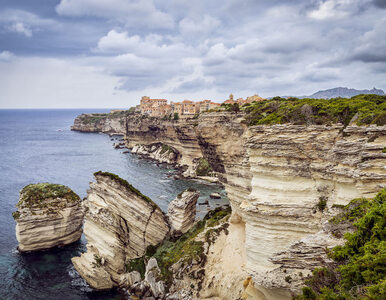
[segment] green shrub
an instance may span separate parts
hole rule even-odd
[[[341,123],[347,126],[354,116],[356,116],[356,123],[359,125],[369,124],[386,125],[386,96],[372,95],[358,95],[348,99],[344,98],[324,99],[312,99],[308,98],[302,99],[292,98],[286,99],[278,97],[253,103],[249,106],[245,108],[247,115],[245,119],[248,125],[275,124],[293,123],[294,124],[326,124]]]
[[[70,202],[75,202],[80,200],[80,197],[75,193],[68,187],[63,185],[48,183],[40,183],[36,184],[31,184],[26,186],[21,190],[20,195],[20,199],[16,207],[21,207],[26,206],[30,208],[34,206],[48,205],[47,203],[43,204],[46,200],[54,200],[57,198],[61,198],[66,200]]]
[[[201,259],[205,256],[203,246],[203,242],[194,240],[198,234],[202,232],[208,224],[214,225],[219,224],[220,220],[229,215],[231,211],[230,208],[225,209],[217,208],[209,212],[204,218],[204,219],[196,223],[195,226],[176,240],[166,240],[157,246],[148,246],[145,256],[129,261],[125,266],[126,273],[135,270],[141,273],[142,277],[144,275],[145,265],[148,260],[152,257],[156,258],[159,267],[161,271],[161,278],[165,281],[167,285],[171,284],[173,273],[171,267],[179,261],[183,264],[191,264],[193,260],[199,261]]]
[[[14,219],[14,220],[18,220],[20,217],[20,212],[18,211],[16,211],[12,213],[12,215]]]
[[[324,211],[325,207],[326,209],[327,203],[327,198],[323,196],[322,195],[319,199],[319,201],[317,205],[317,207],[319,211]]]
[[[386,223],[386,189],[382,189],[371,201],[363,198],[353,200],[345,207],[343,212],[331,220],[332,223],[347,222],[351,222],[355,228],[354,233],[346,233],[344,237],[346,241],[344,245],[335,247],[330,253],[330,257],[334,259],[336,263],[328,268],[319,268],[315,269],[311,278],[305,282],[308,287],[302,290],[302,294],[294,299],[385,299],[386,283],[386,231],[385,227]]]
[[[200,158],[198,162],[196,172],[197,176],[209,176],[212,171],[213,171],[208,161],[204,158]]]

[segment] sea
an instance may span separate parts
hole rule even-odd
[[[12,212],[16,210],[20,190],[25,186],[32,183],[49,182],[67,185],[82,198],[86,197],[89,184],[94,180],[93,173],[100,170],[116,173],[152,199],[166,212],[168,203],[186,188],[191,187],[200,191],[199,203],[205,202],[214,191],[223,195],[221,200],[209,199],[209,205],[197,205],[198,215],[203,216],[207,211],[228,202],[223,188],[217,185],[195,180],[176,180],[172,178],[176,171],[159,165],[152,161],[141,159],[130,153],[122,153],[127,149],[114,149],[113,144],[119,141],[120,137],[111,137],[105,134],[76,132],[69,130],[76,116],[82,113],[99,112],[109,112],[109,109],[23,110],[0,110],[0,260],[0,300],[37,299],[93,299],[97,300],[114,299],[127,299],[117,291],[99,292],[91,289],[73,268],[71,258],[79,255],[86,250],[84,236],[80,241],[73,244],[44,251],[22,254],[18,252],[15,231],[15,222],[12,217]]]

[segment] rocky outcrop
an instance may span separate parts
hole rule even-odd
[[[185,233],[194,225],[196,218],[196,206],[200,193],[193,189],[188,189],[177,196],[174,200],[170,202],[168,206],[168,210],[169,222],[172,229],[177,232]]]
[[[18,248],[20,252],[43,250],[58,246],[66,245],[79,240],[82,234],[82,228],[84,212],[81,206],[81,199],[71,189],[65,186],[61,185],[46,183],[41,183],[37,184],[31,184],[23,188],[20,193],[20,199],[17,205],[18,210],[12,214],[16,222],[16,236],[19,244]]]
[[[105,113],[81,114],[75,119],[71,130],[85,132],[101,132],[111,134],[119,134],[123,135],[126,130],[126,118],[130,115],[129,111],[121,111],[123,112]]]
[[[157,161],[157,162],[169,164],[176,164],[178,160],[179,156],[179,152],[175,149],[165,144],[159,143],[152,143],[154,144],[144,145],[136,145],[132,148],[131,153],[143,156]]]
[[[87,240],[87,252],[78,257],[72,259],[75,268],[91,287],[101,290],[109,289],[115,286],[127,286],[128,282],[133,279],[125,271],[128,260],[143,256],[148,245],[155,245],[161,242],[169,232],[169,226],[165,215],[156,204],[133,187],[126,181],[111,173],[97,172],[95,176],[96,182],[90,184],[90,189],[84,204],[87,210],[85,218],[84,232]]]
[[[143,299],[150,297],[157,299],[214,299],[218,298],[223,299],[223,295],[227,295],[232,299],[238,299],[243,289],[242,283],[233,279],[245,276],[245,273],[240,275],[241,270],[239,255],[243,255],[241,246],[243,237],[236,228],[232,236],[228,230],[231,226],[228,221],[231,209],[218,208],[210,212],[187,232],[178,238],[174,237],[170,240],[166,240],[154,249],[153,254],[148,254],[131,264],[134,268],[130,274],[136,275],[135,267],[139,270],[139,266],[146,265],[146,270],[143,279],[128,288],[131,295]],[[224,251],[223,250],[226,243],[230,243],[231,247]]]

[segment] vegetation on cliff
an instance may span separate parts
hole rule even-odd
[[[330,257],[334,259],[335,263],[326,267],[315,269],[311,278],[306,281],[307,286],[303,288],[301,295],[293,299],[329,299],[333,300],[364,299],[385,299],[386,289],[386,189],[382,189],[373,200],[368,200],[363,198],[354,200],[344,207],[344,211],[329,222],[333,223],[348,222],[352,223],[355,228],[354,232],[345,234],[346,243],[342,246],[337,246],[329,253]]]
[[[212,172],[213,171],[208,161],[204,158],[200,158],[197,164],[197,168],[196,171],[197,176],[210,176],[210,175]]]
[[[30,208],[35,207],[46,206],[48,205],[47,200],[64,199],[70,202],[75,202],[80,200],[80,197],[68,187],[63,185],[48,183],[39,183],[37,184],[31,184],[26,186],[21,190],[20,195],[20,199],[16,206],[20,208],[23,207],[28,207]]]
[[[141,276],[144,276],[146,262],[152,257],[156,258],[159,268],[160,266],[162,280],[163,280],[168,284],[170,284],[173,277],[173,273],[172,266],[178,262],[182,265],[186,265],[191,264],[193,260],[198,261],[203,261],[205,256],[204,249],[204,242],[195,238],[208,227],[214,227],[219,224],[220,221],[230,214],[231,210],[230,208],[223,209],[221,208],[217,208],[209,212],[208,212],[204,219],[198,222],[191,229],[176,240],[166,240],[157,246],[148,246],[145,256],[129,261],[126,265],[126,271],[130,272],[135,270],[141,273]],[[212,237],[210,234],[208,238]]]
[[[83,114],[79,116],[79,120],[84,124],[88,125],[89,124],[95,124],[103,120],[108,119],[122,119],[129,115],[134,114],[134,108],[130,108],[129,110],[116,111],[109,113],[101,113]]]
[[[256,102],[244,105],[242,108],[247,114],[245,119],[248,125],[277,124],[291,123],[300,125],[305,124],[326,124],[341,123],[347,126],[352,119],[356,124],[361,125],[371,124],[382,125],[386,125],[386,96],[372,95],[358,95],[349,99],[345,98],[323,99],[313,99],[307,98],[303,99],[274,97],[273,99]],[[235,111],[232,105],[229,110]]]
[[[124,179],[115,174],[108,172],[97,171],[94,174],[95,177],[100,176],[104,176],[109,178],[128,189],[131,192],[135,194],[144,200],[148,203],[155,209],[157,209],[157,208],[161,210],[158,205],[147,196],[144,195],[137,189],[130,184]]]

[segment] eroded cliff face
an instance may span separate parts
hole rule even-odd
[[[123,135],[125,133],[126,115],[117,113],[104,114],[100,114],[94,113],[96,114],[81,114],[74,120],[74,124],[71,128],[71,130],[85,132],[101,132],[109,134],[119,134]]]
[[[242,283],[246,274],[252,277],[247,281],[245,299],[289,299],[292,292],[297,292],[303,279],[314,267],[327,261],[325,247],[330,248],[342,242],[333,236],[326,226],[326,221],[337,212],[339,206],[347,204],[351,199],[358,197],[371,197],[386,185],[385,153],[381,152],[386,144],[386,126],[324,125],[278,125],[246,126],[243,122],[243,115],[223,112],[201,114],[199,119],[175,122],[146,119],[127,124],[126,133],[127,146],[159,142],[167,144],[178,150],[181,155],[181,163],[190,165],[199,157],[205,157],[225,186],[232,208],[231,222],[244,238],[239,258],[241,269],[236,279],[233,275],[232,280]],[[226,244],[221,250],[226,252],[235,245]],[[207,272],[204,277],[209,278],[215,273]],[[222,276],[228,276],[225,270]]]
[[[251,275],[260,299],[278,299],[290,297],[289,291],[296,292],[302,279],[295,275],[302,271],[304,275],[318,264],[309,264],[310,259],[318,261],[320,265],[327,260],[324,249],[342,243],[328,232],[322,230],[323,225],[334,213],[336,206],[347,204],[351,199],[358,197],[371,197],[386,184],[385,155],[382,150],[386,142],[385,134],[386,126],[376,126],[365,127],[351,126],[344,128],[340,125],[330,126],[303,126],[289,125],[255,126],[238,131],[239,135],[226,138],[225,129],[215,123],[207,127],[204,121],[201,126],[201,135],[209,144],[216,145],[218,155],[223,161],[226,177],[225,187],[232,206],[234,218],[245,224],[246,271]],[[289,251],[286,257],[282,255],[280,260],[274,253]],[[302,249],[297,251],[300,255],[294,255],[294,249],[300,242]],[[235,147],[230,143],[226,146],[226,141],[237,140]],[[225,136],[225,141],[219,143],[217,136]],[[302,251],[311,255],[301,255]],[[292,259],[292,265],[287,262]]]
[[[169,232],[169,226],[165,215],[155,203],[115,175],[109,173],[97,172],[95,176],[96,182],[91,183],[87,199],[84,204],[87,210],[85,218],[84,231],[87,242],[87,252],[78,257],[72,259],[75,268],[91,287],[101,290],[109,289],[115,286],[126,285],[129,279],[125,270],[125,264],[131,259],[142,256],[149,245],[155,245],[161,242]]]
[[[72,190],[65,186],[55,184],[43,183],[38,184],[32,184],[25,187],[20,193],[20,200],[17,205],[18,211],[14,212],[13,215],[16,221],[16,236],[19,243],[18,248],[20,252],[43,250],[58,246],[66,245],[79,240],[82,234],[82,230],[84,211],[82,207],[80,198]]]

